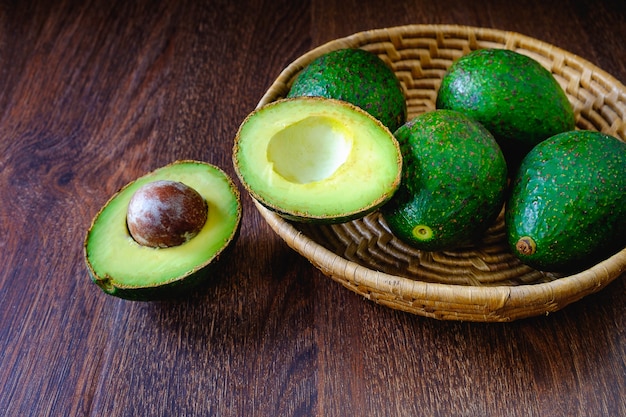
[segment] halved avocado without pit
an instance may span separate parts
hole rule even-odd
[[[94,218],[85,238],[84,250],[87,267],[90,277],[104,292],[124,299],[148,301],[178,297],[199,286],[210,277],[209,267],[214,266],[225,250],[237,239],[242,213],[239,191],[227,174],[220,169],[208,163],[188,160],[180,160],[160,168],[126,185],[111,197]],[[131,200],[143,190],[157,184],[175,185],[193,191],[193,195],[199,195],[201,204],[204,202],[202,222],[193,234],[188,234],[182,243],[177,241],[166,247],[152,246],[137,241],[130,232],[127,216]],[[155,202],[146,202],[146,210]]]
[[[398,188],[402,169],[402,159],[398,143],[391,132],[378,120],[360,108],[341,100],[313,97],[301,97],[278,100],[256,109],[243,121],[236,136],[233,152],[233,161],[236,172],[245,188],[258,202],[288,220],[315,223],[336,223],[349,221],[366,215],[384,204]]]

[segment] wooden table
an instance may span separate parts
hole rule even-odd
[[[550,315],[501,324],[447,322],[406,314],[370,302],[331,281],[293,251],[269,229],[245,194],[241,237],[207,289],[177,302],[127,302],[104,294],[87,278],[82,245],[91,218],[119,187],[151,170],[177,159],[199,159],[218,165],[234,177],[230,153],[235,131],[283,67],[316,45],[363,30],[415,23],[454,23],[516,31],[559,46],[585,58],[626,83],[626,6],[618,1],[412,1],[308,1],[59,1],[0,2],[0,217],[0,416],[626,416],[626,282],[622,276],[602,291]]]

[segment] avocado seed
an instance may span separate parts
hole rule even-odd
[[[198,234],[206,222],[208,214],[208,206],[200,194],[194,189],[180,182],[167,180],[158,180],[146,184],[139,188],[131,198],[127,211],[127,224],[129,232],[135,241],[141,245],[158,248],[178,246],[188,241]]]

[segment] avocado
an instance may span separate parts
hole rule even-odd
[[[512,191],[505,208],[505,221],[509,245],[512,251],[523,263],[540,270],[556,272],[570,272],[586,268],[611,255],[626,246],[626,143],[608,135],[594,131],[580,130],[558,134],[541,143],[531,150],[522,161],[520,168],[512,183]]]
[[[209,267],[215,264],[228,246],[237,239],[242,212],[239,192],[230,178],[220,169],[207,163],[182,159],[162,167],[128,184],[115,193],[96,215],[87,233],[84,244],[84,254],[90,279],[108,294],[130,300],[154,300],[178,297],[199,286],[209,278]],[[131,225],[137,229],[131,234]],[[175,214],[182,210],[183,216]]]
[[[562,88],[552,74],[537,61],[528,56],[507,49],[480,49],[463,56],[453,62],[443,77],[437,95],[436,108],[460,111],[481,122],[494,136],[500,145],[510,165],[512,174],[523,156],[535,145],[553,135],[575,129],[575,118],[572,106]]]
[[[233,162],[236,172],[247,191],[259,202],[288,220],[316,223],[336,223],[352,220],[373,211],[389,199],[399,185],[402,163],[399,146],[392,133],[379,121],[363,110],[345,101],[315,97],[299,97],[272,102],[255,110],[244,119],[237,133],[233,149]]]
[[[389,228],[396,237],[420,250],[436,251],[453,249],[479,239],[481,234],[491,225],[502,209],[507,183],[507,165],[501,150],[494,138],[480,123],[459,112],[451,110],[434,110],[417,116],[408,122],[394,133],[400,144],[403,160],[403,173],[399,189],[388,203],[380,209]]]
[[[305,67],[297,77],[291,86],[287,97],[314,96],[337,99],[349,102],[365,110],[379,120],[393,132],[406,121],[407,113],[407,107],[403,88],[395,74],[387,64],[374,53],[359,48],[348,48],[328,52],[316,58]]]

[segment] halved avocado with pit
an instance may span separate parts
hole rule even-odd
[[[184,160],[174,162],[156,170],[128,184],[116,193],[104,206],[95,217],[87,233],[84,245],[85,258],[90,278],[106,293],[122,298],[134,300],[156,300],[181,296],[204,282],[209,276],[209,267],[216,263],[225,249],[235,241],[238,234],[242,212],[239,191],[226,173],[211,164],[197,161]],[[138,243],[130,233],[127,223],[127,212],[129,204],[134,195],[145,186],[163,180],[181,183],[196,191],[206,203],[206,220],[193,237],[183,243],[168,247],[153,247]]]
[[[233,161],[237,174],[245,188],[257,201],[286,219],[297,221],[319,223],[339,223],[362,217],[375,210],[387,201],[398,188],[402,169],[402,159],[398,143],[391,132],[379,121],[363,110],[344,101],[313,97],[300,97],[275,101],[255,110],[242,123],[236,136],[233,152]]]

